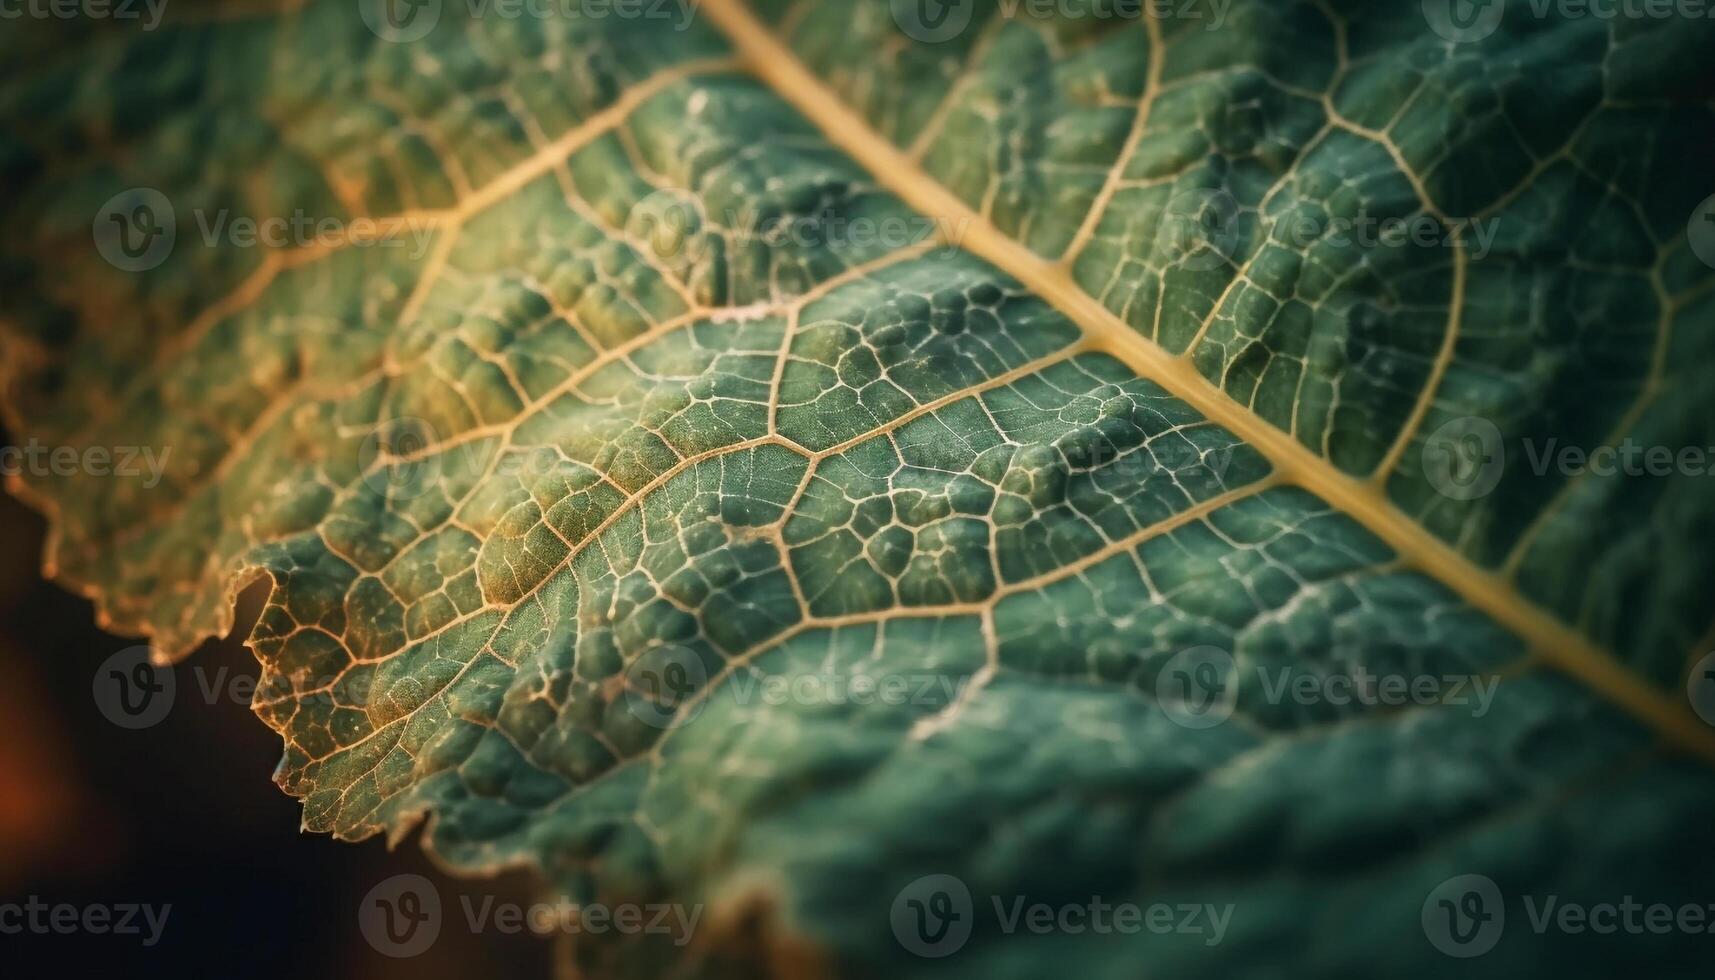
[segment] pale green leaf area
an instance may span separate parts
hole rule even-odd
[[[348,0],[298,4],[183,4],[152,32],[116,23],[8,23],[0,34],[1,332],[7,425],[20,445],[170,448],[160,480],[21,471],[10,486],[54,518],[48,574],[95,599],[104,625],[179,657],[232,625],[232,597],[259,575],[272,587],[251,643],[265,671],[256,712],[285,739],[278,783],[303,801],[306,827],[352,839],[426,826],[425,845],[462,874],[530,867],[561,895],[703,906],[692,938],[580,934],[569,952],[592,976],[1045,977],[1706,976],[1712,935],[1536,930],[1523,902],[1711,904],[1715,737],[1685,693],[1715,623],[1715,482],[1706,473],[1533,472],[1541,446],[1715,446],[1715,272],[1696,252],[1695,213],[1715,188],[1715,20],[1544,16],[1516,1],[1489,37],[1453,43],[1412,2],[1233,0],[1219,23],[980,2],[957,37],[918,41],[882,0],[705,0],[688,23],[611,16],[483,17],[450,0],[422,39],[382,40]],[[1222,932],[1008,930],[1001,912],[1018,902],[1228,908]],[[1492,681],[1492,703],[1300,703],[1269,684],[1358,673]],[[1507,898],[1505,934],[1481,957],[1449,958],[1428,937],[1434,890],[1462,874],[1486,875]],[[98,249],[105,203],[131,188],[152,188],[173,207],[171,253],[146,270],[121,269]],[[968,887],[970,938],[948,956],[920,957],[896,936],[912,882],[939,873]],[[1505,466],[1492,491],[1467,498],[1437,489],[1434,433],[1468,416],[1493,426]],[[212,221],[299,215],[388,228],[387,241],[241,245]],[[1187,650],[1226,656],[1227,721],[1198,728],[1168,696]],[[1333,223],[1423,220],[1446,234],[1432,241],[1339,237]],[[902,680],[905,696],[852,697],[862,683]],[[1186,245],[1187,199],[1193,225],[1213,208],[1213,234]]]

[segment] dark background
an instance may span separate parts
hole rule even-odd
[[[220,695],[211,704],[200,688],[219,674],[257,676],[255,660],[240,642],[256,612],[241,609],[238,636],[211,642],[176,668],[177,697],[163,722],[134,732],[107,721],[91,694],[95,670],[107,656],[138,643],[97,630],[90,603],[40,578],[44,520],[11,497],[0,493],[0,903],[23,902],[32,895],[49,904],[171,903],[159,943],[143,948],[141,936],[74,934],[0,934],[0,975],[16,979],[73,975],[282,978],[550,977],[551,944],[530,934],[471,933],[457,897],[527,903],[537,896],[530,878],[516,873],[495,880],[457,881],[437,871],[413,838],[390,852],[380,837],[356,845],[299,831],[300,807],[270,780],[281,751],[280,739],[238,699]],[[371,888],[399,873],[422,873],[436,885],[443,906],[441,933],[427,952],[408,959],[383,956],[364,939],[357,908]]]

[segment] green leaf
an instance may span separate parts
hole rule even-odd
[[[187,3],[159,26],[41,21],[1,35],[0,136],[4,369],[11,488],[55,517],[46,571],[95,599],[104,625],[178,657],[231,626],[236,592],[259,576],[271,587],[251,643],[265,671],[255,709],[286,741],[278,782],[305,802],[305,826],[351,838],[412,832],[462,873],[525,865],[574,899],[703,907],[694,935],[581,933],[570,952],[587,972],[1003,976],[1423,976],[1678,969],[1707,946],[1692,930],[1535,928],[1543,904],[1708,905],[1707,816],[1715,802],[1711,646],[1715,324],[1712,21],[1477,3],[1463,35],[1429,3],[915,3],[703,0],[695,9],[559,4],[545,17],[431,2],[422,37],[383,38],[373,4],[310,0],[236,15]],[[1132,929],[1078,928],[1095,902],[1142,910]],[[1414,685],[1389,701],[1364,676]],[[942,38],[931,13],[969,19]]]

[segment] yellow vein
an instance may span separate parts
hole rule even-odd
[[[1091,204],[1082,224],[1062,253],[1061,262],[1070,269],[1093,239],[1102,216],[1122,185],[1126,161],[1132,158],[1146,133],[1154,105],[1159,95],[1166,52],[1159,24],[1154,16],[1143,18],[1148,40],[1147,55],[1149,59],[1146,84],[1121,153],[1099,192]]]
[[[1441,346],[1421,389],[1418,400],[1387,455],[1375,470],[1371,478],[1380,491],[1393,473],[1410,444],[1415,439],[1435,401],[1447,372],[1454,358],[1462,327],[1469,260],[1465,243],[1461,237],[1454,240],[1454,260],[1449,315]]]
[[[733,71],[738,66],[729,58],[691,61],[660,72],[621,93],[613,103],[595,113],[467,197],[453,209],[408,211],[400,214],[368,219],[385,235],[424,226],[442,228],[443,237],[406,305],[413,316],[446,260],[453,241],[466,221],[518,192],[534,180],[548,174],[577,151],[622,125],[642,104],[679,83],[695,77]],[[151,363],[104,412],[80,429],[78,439],[107,421],[174,359],[194,348],[214,326],[252,306],[282,272],[340,253],[359,239],[347,234],[337,241],[266,251],[258,267],[229,294],[219,299],[190,321],[182,332],[166,341]]]
[[[1673,333],[1673,321],[1679,311],[1662,278],[1662,258],[1651,272],[1651,282],[1660,308],[1650,371],[1632,405],[1602,441],[1600,446],[1618,448],[1627,434],[1633,432],[1667,385],[1668,361]],[[1531,523],[1519,537],[1501,565],[1502,574],[1511,579],[1516,578],[1520,569],[1531,553],[1539,536],[1557,520],[1566,506],[1592,477],[1593,469],[1586,467],[1565,481],[1534,517]]]
[[[1013,276],[1084,329],[1092,342],[1250,444],[1273,463],[1282,480],[1307,488],[1381,538],[1402,557],[1523,638],[1545,660],[1651,726],[1678,747],[1715,762],[1715,730],[1702,723],[1684,703],[1632,674],[1613,656],[1521,596],[1508,581],[1475,564],[1399,510],[1369,482],[1344,473],[1281,430],[1239,404],[1203,377],[1189,361],[1174,356],[1139,334],[1081,288],[1060,264],[1046,261],[1004,233],[921,170],[908,156],[878,134],[819,78],[808,70],[739,0],[704,0],[702,9],[733,45],[753,73],[821,130],[826,138],[867,170],[883,186],[924,215],[963,224],[965,235],[959,244]]]

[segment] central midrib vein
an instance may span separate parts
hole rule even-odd
[[[1678,700],[1629,671],[1619,660],[1520,595],[1510,582],[1478,566],[1396,508],[1375,484],[1349,476],[1284,432],[1235,401],[1200,374],[1188,360],[1174,356],[1141,335],[1077,285],[1066,267],[1042,258],[1008,236],[921,169],[908,155],[874,130],[738,0],[701,0],[701,9],[726,36],[751,72],[819,129],[824,137],[858,163],[881,185],[939,226],[960,228],[962,237],[956,244],[1011,275],[1081,327],[1095,347],[1110,354],[1244,440],[1272,462],[1280,479],[1311,491],[1386,542],[1407,563],[1428,574],[1525,640],[1534,656],[1574,678],[1659,733],[1672,744],[1715,763],[1715,733]]]

